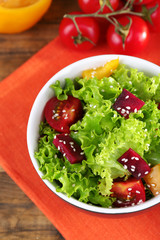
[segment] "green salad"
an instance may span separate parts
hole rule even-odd
[[[85,78],[65,79],[65,86],[62,88],[59,80],[50,86],[53,90],[53,98],[48,101],[44,110],[45,119],[40,125],[40,136],[38,144],[38,149],[35,153],[35,157],[39,163],[40,169],[44,174],[43,178],[48,180],[52,183],[56,183],[56,191],[61,192],[82,202],[104,207],[118,207],[133,206],[141,203],[160,193],[156,190],[156,195],[152,189],[156,183],[147,183],[147,177],[153,172],[152,168],[160,166],[160,111],[158,107],[160,100],[160,76],[149,77],[135,69],[131,69],[124,65],[120,64],[110,76],[99,79],[95,77],[88,79]],[[156,179],[160,178],[160,168]]]

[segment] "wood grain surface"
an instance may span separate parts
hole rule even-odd
[[[64,239],[56,229],[43,214],[10,178],[0,166],[0,238],[2,240],[20,240],[24,239],[35,240],[60,240]],[[50,41],[58,35],[59,24],[64,14],[72,11],[79,10],[77,0],[53,0],[51,7],[42,19],[34,27],[27,31],[19,34],[7,35],[9,34],[0,34],[0,82],[26,61]]]

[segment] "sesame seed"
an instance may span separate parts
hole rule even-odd
[[[59,140],[59,142],[63,142],[63,140]]]
[[[63,169],[65,169],[65,166],[63,166]]]
[[[66,112],[65,108],[63,111],[62,109],[62,112]]]
[[[123,169],[127,169],[128,168],[127,165],[122,166],[125,168]]]
[[[138,176],[139,178],[141,175],[141,173],[139,173]]]
[[[158,195],[160,193],[158,191],[154,194]]]
[[[58,145],[58,150],[60,150],[60,147]]]
[[[130,113],[127,109],[126,112],[128,115]]]
[[[137,113],[137,108],[135,108],[134,111],[134,113]]]
[[[143,202],[143,200],[141,198],[137,204],[139,204]]]
[[[130,167],[135,169],[136,167],[134,165],[130,165],[132,166]]]
[[[76,110],[74,109],[70,110],[73,112]]]
[[[127,99],[129,98],[129,95],[128,95],[124,98]]]
[[[55,134],[54,139],[56,139],[56,135]]]
[[[128,191],[132,191],[132,188],[128,188]]]
[[[57,158],[57,154],[55,154],[54,157]]]
[[[74,147],[73,149],[74,153],[76,150]]]
[[[130,106],[126,106],[126,109],[130,110],[132,108]]]
[[[130,171],[135,172],[135,169],[133,168],[131,168]]]
[[[135,203],[130,204],[133,206],[135,206]]]
[[[84,155],[84,152],[80,152],[80,155]]]
[[[66,144],[66,141],[63,141],[63,144]]]
[[[145,174],[145,175],[149,173],[147,170],[144,174]]]
[[[132,160],[136,158],[135,157],[131,157]]]
[[[154,184],[154,183],[150,185],[152,186],[157,186]]]
[[[117,110],[121,110],[121,107],[118,107]]]
[[[73,145],[75,143],[73,142],[69,142],[70,145]]]
[[[150,188],[150,186],[151,185],[147,184],[147,187]]]
[[[119,200],[116,200],[118,201],[116,202],[121,204],[123,202]]]
[[[140,191],[136,190],[136,193],[140,194]]]
[[[126,159],[127,158],[122,158],[121,161],[125,161]]]
[[[66,154],[66,153],[64,153],[63,155],[65,158]]]
[[[137,157],[135,157],[135,160],[139,160],[139,158]]]
[[[63,130],[63,127],[61,127],[61,130]]]
[[[123,108],[121,111],[122,114],[126,112],[125,108],[124,110]]]

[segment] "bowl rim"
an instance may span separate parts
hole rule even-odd
[[[58,192],[55,189],[54,185],[46,179],[42,179],[43,174],[39,169],[39,167],[37,161],[34,157],[34,153],[35,149],[33,149],[33,147],[31,143],[32,129],[35,114],[37,106],[38,103],[41,98],[41,95],[43,95],[52,83],[59,79],[59,76],[63,75],[64,72],[69,72],[72,68],[76,68],[77,65],[82,64],[90,63],[92,66],[96,63],[96,66],[101,66],[101,62],[114,59],[118,57],[119,57],[120,60],[129,60],[129,62],[136,61],[141,62],[145,67],[145,64],[150,65],[153,69],[157,71],[157,74],[160,73],[160,66],[141,58],[126,55],[116,54],[102,54],[104,55],[99,55],[85,58],[72,63],[67,66],[63,68],[50,78],[43,86],[36,97],[32,106],[29,117],[27,127],[27,145],[30,158],[33,165],[37,173],[41,179],[53,193],[54,193],[59,197],[65,201],[81,209],[86,210],[90,212],[105,214],[112,215],[127,214],[131,213],[140,212],[144,210],[149,209],[156,205],[160,203],[160,195],[157,196],[141,204],[124,208],[107,208],[95,206],[91,204],[84,203],[77,200],[72,197],[67,197],[64,193]],[[87,70],[88,68],[88,64],[86,68]],[[97,60],[98,62],[100,64],[97,64]],[[54,94],[52,91],[52,95]]]

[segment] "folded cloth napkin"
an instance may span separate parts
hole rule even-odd
[[[160,205],[138,214],[125,217],[118,216],[113,218],[100,214],[92,214],[84,210],[79,209],[62,200],[51,191],[47,187],[40,178],[33,167],[30,159],[28,153],[26,141],[26,131],[27,123],[30,111],[35,98],[42,86],[58,71],[67,65],[82,58],[100,54],[109,54],[113,52],[103,45],[88,52],[82,52],[72,51],[63,47],[58,37],[47,45],[12,74],[0,83],[0,133],[1,137],[0,152],[0,164],[8,174],[26,194],[41,210],[61,233],[66,240],[94,240],[92,239],[125,240],[148,240],[152,239],[156,240],[160,239],[159,224],[160,226]],[[149,45],[146,51],[136,56],[149,60],[160,65],[159,51],[160,34],[153,34]]]

